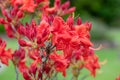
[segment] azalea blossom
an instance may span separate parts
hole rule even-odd
[[[8,62],[11,58],[12,59],[11,49],[6,50],[5,47],[6,49],[6,42],[4,41],[0,38],[0,61],[4,64],[8,66]]]

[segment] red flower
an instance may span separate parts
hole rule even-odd
[[[45,41],[48,39],[50,31],[50,27],[48,23],[44,20],[43,21],[42,20],[40,24],[37,28],[37,43],[40,44],[44,44],[44,40]]]
[[[34,12],[35,7],[37,6],[34,2],[34,0],[23,0],[23,3],[20,9],[26,11],[30,12]]]
[[[14,6],[21,5],[23,2],[23,0],[11,0],[11,4]]]
[[[70,34],[68,33],[70,29],[69,27],[64,21],[61,17],[55,17],[53,23],[53,24],[51,28],[51,32],[53,33],[52,36],[52,41],[53,45],[55,45],[57,49],[58,50],[62,50],[66,48],[68,46],[71,39],[72,38]]]
[[[90,52],[89,56],[85,59],[85,64],[86,62],[85,67],[89,70],[90,70],[92,76],[93,74],[94,78],[96,74],[96,69],[99,69],[100,67],[100,65],[98,61],[98,56],[94,54],[94,51],[92,50],[90,50]]]
[[[71,36],[70,35],[66,33],[67,34],[54,34],[52,37],[53,45],[55,45],[57,50],[63,50],[69,46],[69,43],[71,39]]]
[[[79,36],[72,36],[72,38],[69,44],[70,44],[71,47],[75,49],[79,49],[81,45],[81,44]]]
[[[2,41],[1,37],[0,39],[0,59],[2,63],[8,65],[8,60],[11,59],[12,59],[11,49],[5,50],[6,44],[6,42],[4,41]]]
[[[66,31],[69,31],[71,29],[69,27],[64,21],[61,17],[56,16],[53,21],[51,31],[53,32],[62,33]]]
[[[68,65],[68,63],[67,59],[64,59],[66,58],[62,55],[58,54],[55,52],[50,55],[50,60],[51,58],[54,62],[54,64],[56,71],[62,72],[64,77],[65,75],[66,77],[66,69]]]
[[[90,36],[89,29],[90,31],[89,27],[90,29],[89,25],[90,27],[89,23],[85,23],[80,25],[75,26],[75,30],[79,37],[80,37],[81,43],[83,43],[84,46],[92,46],[94,44],[91,43],[89,37],[90,39]]]
[[[22,48],[18,49],[20,50],[15,50],[14,54],[12,54],[12,58],[14,65],[20,66],[18,65],[21,63],[25,63],[25,50]]]

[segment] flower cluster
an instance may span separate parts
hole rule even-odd
[[[73,18],[72,14],[75,10],[75,7],[69,8],[70,4],[70,2],[68,1],[62,4],[60,0],[55,0],[54,5],[53,7],[50,7],[50,1],[48,0],[0,0],[0,5],[3,17],[0,18],[0,23],[3,24],[7,34],[9,38],[15,38],[18,42],[18,49],[16,50],[12,50],[11,52],[11,49],[5,50],[6,43],[1,39],[0,40],[0,61],[4,64],[8,65],[8,60],[12,61],[14,66],[21,72],[25,80],[46,80],[49,78],[53,79],[52,78],[59,72],[63,73],[64,78],[66,75],[66,71],[68,68],[72,68],[73,79],[77,77],[78,79],[79,71],[84,68],[85,68],[89,70],[94,77],[95,77],[96,73],[96,70],[100,68],[100,64],[99,64],[97,55],[94,53],[94,49],[92,48],[93,44],[90,40],[90,31],[92,26],[93,25],[89,22],[82,23],[81,17],[76,19],[78,20],[74,21],[74,16]],[[26,22],[23,22],[23,20],[27,15],[31,19]],[[67,14],[71,15],[67,18],[65,22],[62,17],[63,16]]]

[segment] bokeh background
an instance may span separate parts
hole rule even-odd
[[[81,16],[80,17],[82,18],[83,22],[88,21],[92,22],[93,28],[92,26],[91,34],[91,38],[92,42],[94,42],[96,49],[101,43],[103,46],[102,50],[96,51],[96,53],[99,57],[100,62],[104,64],[101,65],[101,69],[97,71],[97,74],[95,78],[89,76],[89,72],[87,70],[83,69],[80,74],[79,78],[81,79],[79,80],[115,80],[115,79],[120,73],[120,0],[68,0],[71,2],[71,6],[75,6],[76,8],[75,17]],[[6,66],[0,64],[1,65],[0,72],[0,80],[15,80],[15,75],[14,66],[13,68],[11,61],[10,67],[6,67]],[[16,40],[9,39],[5,34],[5,33],[4,29],[2,25],[0,25],[0,37],[6,39],[8,44],[7,47],[11,47],[16,50],[17,44]],[[68,74],[66,78],[63,78],[60,73],[57,77],[58,77],[58,80],[71,80],[70,70],[68,70]],[[20,73],[20,80],[24,80],[23,79]],[[67,0],[61,0],[62,2],[62,3],[66,1]],[[54,0],[51,0],[52,6]]]

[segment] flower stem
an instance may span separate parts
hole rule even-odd
[[[16,78],[16,80],[19,80],[19,72],[17,66],[15,66]]]

